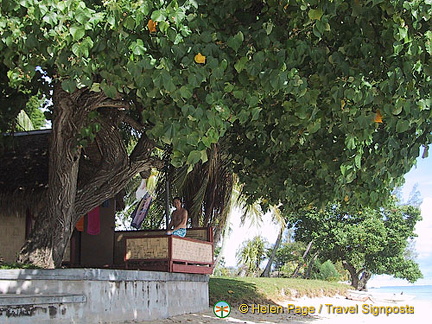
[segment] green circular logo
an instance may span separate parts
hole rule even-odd
[[[228,317],[231,311],[231,307],[227,302],[223,301],[220,301],[216,303],[213,308],[213,311],[216,317],[221,318],[223,318]]]

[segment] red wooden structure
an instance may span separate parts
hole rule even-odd
[[[135,233],[128,232],[129,235],[124,237],[124,261],[126,269],[135,269],[174,272],[205,274],[211,274],[213,270],[214,256],[212,228],[198,228],[196,229],[188,229],[188,237],[183,238],[176,236],[170,236],[163,234],[159,231],[134,231]]]

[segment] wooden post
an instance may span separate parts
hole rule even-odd
[[[165,145],[163,158],[164,162],[165,182],[165,228],[169,231],[168,227],[170,214],[170,162],[170,157],[172,149],[170,145]]]
[[[165,193],[166,191],[165,200],[165,223],[166,221],[165,227],[168,231],[169,230],[168,228],[170,212],[170,185],[168,172],[166,172],[165,187]]]

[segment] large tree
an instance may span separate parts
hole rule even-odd
[[[245,184],[244,190],[254,201],[263,196],[263,202],[278,205],[281,201],[288,210],[307,203],[318,203],[335,198],[358,202],[377,203],[385,200],[390,189],[411,168],[422,144],[430,144],[431,35],[430,26],[431,4],[426,1],[330,1],[276,0],[204,1],[199,0],[157,1],[24,0],[18,1],[2,0],[0,8],[0,69],[2,121],[16,115],[29,96],[40,94],[52,99],[52,130],[50,144],[48,209],[38,217],[33,233],[21,252],[21,260],[52,267],[59,265],[74,224],[81,215],[120,190],[132,175],[162,164],[153,153],[156,147],[168,145],[172,148],[171,163],[177,167],[186,165],[190,171],[196,163],[206,163],[222,137],[229,143],[224,155]],[[86,144],[93,139],[99,144],[101,157],[99,171],[78,182],[79,161]],[[129,156],[124,143],[124,132],[136,134],[139,139]],[[38,65],[50,81],[38,76]],[[203,185],[215,185],[213,179],[208,176]],[[211,189],[203,197],[212,198]],[[228,195],[220,194],[221,201]]]
[[[354,212],[343,208],[337,204],[333,204],[320,211],[315,208],[309,208],[300,213],[296,225],[295,236],[296,240],[307,243],[313,240],[315,248],[322,260],[340,261],[351,276],[351,285],[355,288],[361,290],[365,289],[366,285],[372,274],[387,274],[413,282],[422,277],[418,264],[406,252],[409,247],[409,239],[415,237],[414,229],[416,224],[421,218],[419,209],[408,205],[377,209],[363,208]]]

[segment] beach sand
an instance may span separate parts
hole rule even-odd
[[[171,318],[154,321],[130,322],[128,323],[157,324],[173,324],[177,323],[190,324],[236,323],[253,324],[291,323],[296,324],[331,324],[389,323],[393,324],[404,323],[402,324],[412,323],[419,324],[431,322],[432,301],[416,301],[415,299],[408,302],[400,303],[374,303],[369,300],[364,302],[348,300],[343,296],[337,296],[335,297],[305,298],[284,301],[273,304],[273,311],[278,313],[268,313],[270,309],[267,305],[262,305],[262,312],[252,311],[253,307],[257,308],[258,305],[248,305],[249,311],[243,315],[240,311],[238,307],[233,307],[229,316],[225,318],[217,318],[213,312],[213,307],[202,313],[187,314],[175,316]],[[298,314],[290,314],[287,310],[288,305],[294,305],[296,311],[312,311],[314,306],[315,314],[304,315]],[[402,310],[414,313],[410,314],[401,314]],[[350,311],[354,313],[340,314],[338,312]],[[381,309],[381,314],[373,315],[373,311],[379,312]],[[373,308],[373,307],[383,306],[383,308]],[[385,311],[393,313],[386,315]],[[399,314],[393,314],[398,311]],[[266,309],[267,313],[263,313]],[[283,306],[278,308],[278,305]]]

